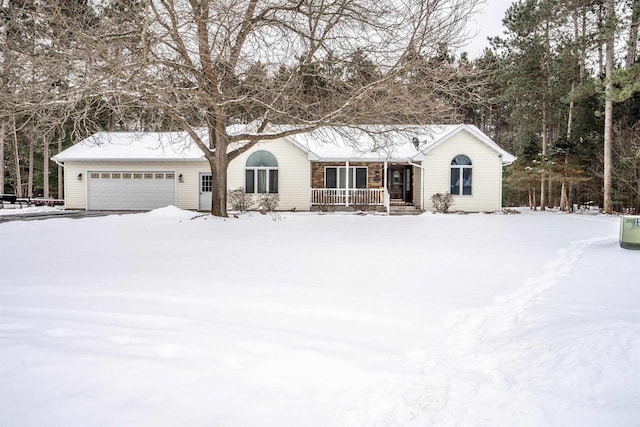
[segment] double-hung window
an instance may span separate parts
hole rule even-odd
[[[261,150],[255,152],[249,156],[246,163],[245,176],[245,191],[248,193],[278,193],[278,163],[274,155],[267,151]]]
[[[325,188],[346,188],[347,180],[347,174],[346,167],[325,167]],[[368,187],[368,167],[350,167],[348,177],[349,179],[348,184],[349,188],[363,189]]]
[[[451,161],[450,195],[472,195],[472,163],[469,157],[465,155],[458,155]]]

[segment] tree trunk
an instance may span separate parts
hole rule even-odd
[[[547,102],[543,101],[542,108],[542,163],[543,171],[546,163],[545,159],[547,152],[547,134],[546,111],[546,103]],[[542,172],[541,176],[540,197],[540,207],[541,211],[545,211],[546,196],[545,192],[546,176],[544,172]]]
[[[209,158],[209,162],[212,175],[212,202],[211,215],[222,217],[227,217],[227,181],[228,159],[227,149],[228,143],[225,129],[217,129],[214,127],[210,127],[209,132],[210,146],[215,145],[214,155]]]
[[[15,116],[13,119],[13,139],[15,159],[15,175],[16,179],[15,188],[16,195],[19,197],[23,197],[23,192],[21,176],[20,161],[18,145],[17,132],[15,120]]]
[[[566,137],[567,139],[567,146],[564,157],[564,168],[560,199],[560,211],[571,212],[572,209],[569,198],[570,186],[567,182],[567,173],[569,161],[569,148],[572,135],[573,118],[575,107],[575,101],[572,96],[569,106]],[[574,0],[573,20],[574,32],[574,40],[577,46],[580,46],[579,51],[576,53],[579,67],[579,73],[578,78],[581,83],[584,79],[586,50],[584,40],[580,38],[579,12],[578,11],[579,2]],[[583,39],[586,25],[586,13],[582,12],[582,25]],[[571,92],[574,92],[576,83],[574,78],[571,83]]]
[[[569,202],[568,198],[566,172],[568,165],[568,160],[569,158],[568,153],[565,153],[564,160],[565,171],[561,187],[560,204],[560,210],[565,212],[569,211]]]
[[[5,157],[4,148],[5,124],[3,120],[0,123],[0,194],[4,194],[5,180]]]
[[[633,5],[631,22],[630,29],[628,47],[627,45],[626,69],[629,69],[635,62],[637,54],[638,31],[640,24],[640,0],[633,0]]]
[[[602,45],[602,40],[603,39],[599,38],[598,43],[598,70],[599,76],[603,75],[605,71],[605,64]],[[603,13],[603,5],[601,4],[598,8],[598,27],[603,29],[603,24],[606,20],[607,13]],[[609,5],[610,0],[607,0],[607,5]],[[606,6],[605,9],[606,12]]]
[[[605,108],[604,141],[604,200],[603,207],[604,213],[612,214],[612,197],[611,192],[612,188],[612,153],[613,103],[612,96],[613,86],[612,77],[614,58],[614,32],[615,19],[614,0],[607,0],[605,5],[606,15],[606,65]]]
[[[34,167],[34,146],[33,142],[29,142],[29,157],[28,172],[27,195],[29,198],[33,198],[33,189]]]
[[[63,193],[64,189],[63,174],[63,169],[62,167],[59,163],[57,166],[57,178],[58,182],[57,197],[58,199],[62,199],[64,195]],[[63,138],[59,137],[58,142],[58,148],[57,152],[58,154],[62,152],[62,139]]]
[[[43,198],[50,198],[49,185],[49,161],[50,163],[49,154],[49,138],[47,134],[43,138]]]
[[[113,110],[111,109],[110,109],[108,114],[107,129],[108,132],[113,132],[115,127],[115,114]]]

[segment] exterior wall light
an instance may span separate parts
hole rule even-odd
[[[78,181],[79,180],[82,180],[82,173],[79,173],[77,176]]]
[[[178,181],[181,183],[183,183],[183,175],[181,172],[178,176]]]

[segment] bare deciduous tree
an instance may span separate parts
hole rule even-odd
[[[213,178],[212,214],[226,217],[227,173],[228,163],[257,143],[313,130],[326,125],[358,125],[370,123],[429,123],[440,121],[444,112],[450,113],[449,98],[463,97],[463,79],[455,79],[424,61],[444,46],[454,47],[463,41],[464,27],[478,0],[440,0],[400,1],[346,0],[324,1],[300,0],[237,0],[233,1],[181,0],[110,0],[102,3],[100,22],[90,25],[65,13],[57,2],[47,1],[48,8],[56,13],[57,25],[72,32],[92,57],[82,61],[83,72],[74,71],[77,79],[84,81],[78,90],[90,91],[81,98],[106,100],[123,116],[128,103],[152,107],[169,121],[169,125],[187,132],[209,162]],[[229,126],[241,122],[252,124],[239,133],[228,132]],[[407,82],[420,71],[420,85],[409,88]],[[273,128],[269,124],[287,124],[287,127]]]

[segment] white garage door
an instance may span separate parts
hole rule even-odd
[[[176,204],[175,189],[175,171],[88,171],[87,208],[91,210],[148,210]]]

